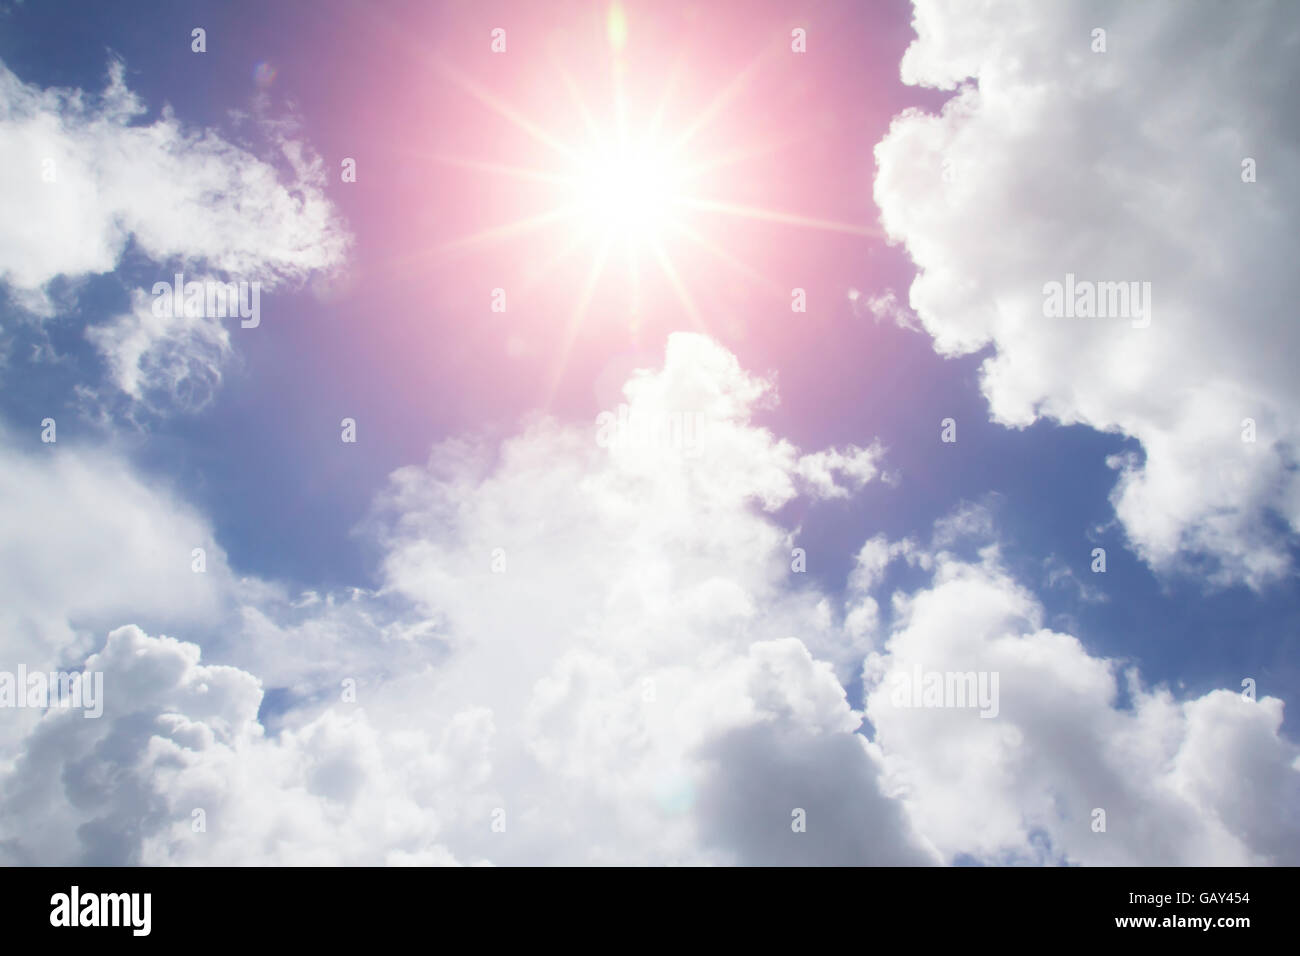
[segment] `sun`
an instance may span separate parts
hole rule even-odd
[[[648,251],[667,240],[680,216],[685,172],[683,166],[657,144],[620,145],[602,142],[581,156],[573,182],[573,201],[581,227],[609,236],[610,241]]]
[[[558,284],[572,300],[556,309],[562,326],[552,392],[599,289],[606,295],[626,295],[624,311],[630,328],[638,328],[643,296],[657,303],[676,302],[675,313],[697,332],[711,331],[695,298],[702,281],[717,289],[713,276],[728,273],[728,282],[750,283],[779,298],[791,294],[738,254],[753,223],[879,238],[878,227],[811,217],[730,197],[765,195],[764,183],[743,175],[744,164],[799,142],[777,124],[767,123],[767,137],[741,143],[747,132],[734,116],[736,101],[773,56],[790,55],[784,44],[762,51],[709,97],[682,82],[682,55],[666,70],[660,58],[650,58],[639,72],[628,66],[637,33],[616,1],[606,7],[606,56],[555,56],[550,72],[530,75],[530,81],[562,81],[554,96],[532,96],[533,107],[524,111],[435,56],[430,62],[440,76],[518,132],[531,147],[484,158],[426,152],[428,159],[484,175],[482,189],[489,194],[493,177],[507,177],[540,188],[531,212],[405,257],[402,266],[431,254],[450,257],[481,245],[511,242],[538,233],[536,241],[512,254],[538,282],[562,269],[577,280]],[[577,82],[570,67],[580,62],[590,72],[608,66],[608,80]]]

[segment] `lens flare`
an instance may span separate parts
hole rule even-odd
[[[467,254],[496,262],[498,276],[512,271],[522,279],[511,287],[512,302],[524,302],[555,343],[552,393],[563,375],[580,333],[592,319],[625,323],[635,338],[645,317],[706,334],[719,312],[732,324],[735,313],[719,307],[719,298],[744,296],[738,289],[759,289],[767,301],[789,300],[790,290],[778,287],[759,256],[771,257],[780,243],[763,237],[799,228],[879,239],[878,227],[783,209],[771,199],[791,192],[788,184],[772,177],[771,157],[815,140],[799,118],[744,99],[761,83],[770,98],[777,77],[789,74],[791,52],[784,36],[759,47],[737,73],[708,76],[708,67],[693,66],[687,49],[665,56],[666,35],[633,24],[622,4],[604,5],[592,32],[606,41],[592,48],[577,29],[550,36],[529,67],[516,70],[512,52],[465,70],[432,51],[427,59],[438,84],[457,90],[478,107],[465,136],[440,137],[429,150],[411,149],[429,163],[455,166],[472,174],[461,197],[442,196],[439,203],[472,224],[469,232],[443,232],[438,243],[400,255],[389,267],[408,274],[422,269],[430,257],[446,263]],[[477,143],[478,156],[454,150],[453,142]],[[485,247],[509,246],[490,256]]]

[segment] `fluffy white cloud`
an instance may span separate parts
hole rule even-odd
[[[636,373],[624,392],[633,411],[652,419],[686,407],[703,410],[699,439],[691,447],[600,444],[595,429],[537,420],[495,450],[452,441],[435,448],[427,465],[397,471],[372,520],[386,551],[381,592],[289,599],[271,583],[234,580],[218,561],[206,607],[176,630],[208,633],[202,647],[125,626],[107,628],[107,642],[69,641],[59,659],[104,672],[104,713],[0,711],[11,732],[0,770],[0,856],[8,863],[939,863],[958,858],[1095,862],[1296,862],[1296,747],[1280,736],[1281,702],[1219,691],[1185,702],[1130,675],[1124,702],[1116,662],[1091,657],[1074,637],[1044,629],[1037,601],[999,568],[994,547],[972,564],[943,550],[956,539],[982,540],[992,525],[973,508],[939,524],[930,547],[875,537],[862,546],[844,606],[800,581],[790,562],[796,538],[770,516],[796,494],[834,495],[805,463],[859,458],[857,451],[807,455],[750,421],[772,390],[709,339],[681,334],[670,339],[663,369]],[[998,671],[998,712],[892,707],[879,678],[913,667]],[[171,554],[203,527],[174,504],[139,546],[67,579],[98,582],[97,619],[163,598],[129,592],[110,600],[121,581],[162,579],[137,573],[145,553]],[[128,518],[138,481],[74,461],[37,463],[12,479],[24,488],[71,470],[49,494],[121,494]],[[890,600],[887,623],[877,600],[891,560],[933,572],[929,584]],[[867,731],[844,691],[867,660]],[[84,537],[111,543],[116,532],[91,522],[85,508],[66,518]],[[75,543],[56,534],[38,579],[60,577],[60,550]],[[36,603],[65,621],[70,594],[44,591]],[[273,714],[263,708],[268,687],[292,691]],[[1107,833],[1091,832],[1091,808],[1107,810]],[[24,551],[4,554],[5,569],[33,559]]]
[[[102,719],[87,719],[74,709],[49,712],[2,783],[7,815],[0,847],[6,863],[148,864],[201,862],[211,864],[451,863],[453,858],[435,842],[438,817],[418,800],[431,783],[427,739],[407,734],[383,740],[362,711],[328,710],[299,729],[268,740],[256,718],[262,690],[256,678],[235,668],[200,664],[198,647],[166,638],[152,638],[131,625],[110,632],[104,649],[85,661],[86,670],[103,672],[108,709]]]
[[[145,255],[159,263],[178,258],[187,263],[203,263],[223,273],[268,281],[304,278],[309,272],[339,264],[349,240],[324,192],[324,164],[290,139],[280,145],[295,178],[283,183],[276,168],[210,130],[186,129],[168,108],[153,123],[140,123],[146,107],[126,86],[122,62],[110,63],[108,87],[98,96],[81,90],[43,89],[25,83],[0,64],[0,161],[11,173],[0,186],[0,198],[9,214],[0,230],[0,276],[20,289],[38,290],[53,277],[112,272],[129,238],[133,238]]]
[[[0,569],[0,621],[6,652],[36,668],[53,666],[65,652],[77,660],[102,641],[103,629],[127,616],[194,627],[218,612],[220,592],[228,587],[229,571],[209,525],[168,488],[142,481],[113,449],[80,447],[65,434],[52,445],[38,442],[33,431],[25,449],[12,434],[0,433]],[[205,573],[194,573],[193,549],[204,548]]]
[[[693,446],[599,445],[595,430],[539,421],[501,448],[494,465],[488,452],[453,443],[436,448],[428,466],[398,471],[375,519],[386,531],[385,593],[354,602],[302,601],[306,622],[290,625],[254,583],[229,589],[246,604],[234,639],[212,641],[227,657],[292,678],[302,699],[269,737],[257,719],[260,683],[250,670],[200,664],[196,647],[122,627],[86,666],[106,671],[105,714],[98,722],[52,712],[34,728],[5,785],[12,819],[39,818],[4,837],[12,860],[280,862],[937,862],[937,857],[878,787],[880,756],[855,731],[862,717],[848,706],[834,663],[850,673],[863,650],[842,642],[824,597],[791,588],[791,536],[765,515],[798,494],[836,495],[838,475],[855,486],[868,478],[867,453],[853,449],[808,456],[748,420],[771,386],[741,370],[733,356],[701,336],[674,336],[662,370],[635,376],[625,391],[633,412],[653,419],[689,406],[703,417]],[[374,627],[379,601],[409,601],[412,623]],[[77,788],[80,781],[112,776],[115,786],[91,807]],[[809,838],[790,829],[797,808],[808,816]],[[206,809],[208,832],[192,832],[192,809]],[[357,703],[341,700],[340,683],[357,681]],[[504,813],[505,833],[491,830],[495,812]]]
[[[983,367],[982,385],[994,419],[1015,428],[1045,417],[1139,438],[1146,458],[1118,458],[1114,506],[1137,552],[1158,569],[1194,563],[1220,580],[1260,585],[1285,573],[1300,520],[1300,477],[1296,453],[1300,388],[1292,368],[1300,337],[1294,314],[1300,241],[1295,230],[1300,162],[1292,91],[1300,80],[1300,26],[1287,4],[1218,4],[915,0],[916,39],[901,62],[904,82],[957,90],[938,116],[912,110],[899,116],[878,148],[875,194],[888,235],[905,245],[918,268],[909,303],[941,354],[958,355],[994,347]],[[1047,318],[1043,286],[1073,273],[1079,281],[1150,282],[1150,326],[1124,318]],[[1243,183],[1243,160],[1256,161],[1259,181]],[[1257,423],[1257,442],[1242,442],[1244,418]],[[1095,28],[1106,30],[1106,52],[1092,52]]]
[[[888,791],[904,800],[918,828],[951,860],[961,853],[988,861],[1126,865],[1295,864],[1300,855],[1300,749],[1280,734],[1284,705],[1275,697],[1250,700],[1230,690],[1216,690],[1196,699],[1177,701],[1166,688],[1144,688],[1135,668],[1121,672],[1121,662],[1090,656],[1076,637],[1043,628],[1043,610],[1035,598],[1002,570],[992,544],[974,564],[942,550],[929,556],[933,582],[915,593],[894,595],[892,629],[881,651],[869,656],[863,673],[868,689],[866,713],[888,766]],[[913,692],[932,675],[976,675],[993,694],[977,705],[955,695],[927,700]],[[1094,831],[1095,810],[1104,810],[1105,832]]]
[[[169,488],[141,480],[115,451],[109,448],[79,447],[65,432],[57,443],[42,444],[31,430],[25,448],[14,434],[0,433],[0,591],[0,668],[13,672],[20,664],[32,670],[78,668],[86,655],[101,644],[106,630],[128,619],[204,633],[221,617],[233,581],[209,525]],[[11,758],[40,713],[34,710],[4,710],[0,719],[0,762]],[[202,548],[205,573],[194,573],[195,548]]]
[[[779,508],[799,492],[833,497],[840,473],[855,486],[868,477],[862,450],[806,455],[750,422],[751,410],[769,394],[770,384],[743,371],[729,353],[699,336],[673,335],[661,371],[637,373],[624,389],[632,414],[653,421],[687,409],[702,416],[693,445],[597,444],[595,429],[562,429],[544,422],[505,444],[491,469],[487,452],[454,445],[437,449],[428,467],[398,472],[383,508],[390,517],[387,583],[439,621],[439,631],[453,649],[432,693],[451,709],[490,705],[499,746],[496,767],[504,779],[530,782],[501,788],[502,800],[526,799],[522,817],[581,827],[568,850],[546,849],[549,861],[927,861],[934,857],[875,787],[878,759],[859,736],[833,665],[860,659],[864,646],[843,634],[821,594],[792,588],[792,537],[762,513]],[[509,861],[528,859],[514,841],[474,842],[473,854]],[[822,834],[809,841],[789,840],[793,809],[805,809]],[[848,806],[836,808],[838,797],[852,790],[860,796]],[[766,765],[754,751],[770,740]]]
[[[159,266],[158,281],[171,281],[175,270],[238,281],[257,281],[266,289],[339,268],[352,241],[326,194],[323,162],[279,125],[265,124],[280,154],[275,165],[210,130],[188,128],[166,107],[153,122],[143,122],[147,108],[125,84],[123,63],[113,60],[104,92],[42,88],[24,83],[0,63],[0,165],[8,172],[0,183],[0,203],[7,213],[0,225],[0,278],[16,301],[39,316],[56,313],[47,286],[56,277],[76,278],[115,271],[128,244]],[[229,335],[217,318],[161,319],[150,315],[146,290],[135,290],[130,311],[89,332],[108,365],[110,383],[131,399],[146,405],[163,396],[184,408],[203,404],[220,379],[221,364],[231,350]]]

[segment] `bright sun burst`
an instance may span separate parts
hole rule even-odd
[[[646,251],[663,242],[674,225],[686,171],[670,154],[655,145],[641,144],[630,146],[613,143],[601,143],[581,157],[578,172],[572,185],[578,215],[586,227]]]
[[[725,200],[707,187],[708,176],[786,144],[769,142],[701,156],[697,136],[712,125],[751,80],[761,56],[709,100],[692,120],[675,129],[665,129],[666,106],[678,76],[675,68],[665,80],[656,109],[644,115],[634,115],[623,87],[625,64],[621,56],[628,37],[628,24],[618,1],[608,6],[606,31],[613,70],[613,117],[604,125],[596,120],[573,76],[560,64],[556,67],[586,132],[567,141],[443,62],[435,64],[441,75],[544,148],[551,162],[535,168],[437,153],[434,160],[479,172],[539,183],[552,189],[550,209],[441,244],[439,253],[511,239],[548,228],[559,240],[548,244],[547,255],[534,272],[543,275],[570,257],[585,259],[582,282],[566,321],[556,373],[558,377],[598,285],[614,263],[622,263],[630,321],[636,322],[638,292],[645,266],[657,270],[685,315],[699,331],[709,331],[676,262],[701,253],[748,281],[772,287],[770,280],[733,253],[713,225],[722,217],[865,236],[878,236],[876,228],[816,218]]]

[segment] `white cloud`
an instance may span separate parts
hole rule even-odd
[[[931,548],[875,537],[862,546],[843,610],[790,569],[793,536],[770,517],[796,493],[826,494],[799,473],[807,455],[749,421],[771,389],[710,340],[682,334],[671,339],[662,370],[639,373],[625,393],[639,414],[691,406],[708,412],[698,448],[601,448],[592,430],[538,419],[493,451],[454,441],[435,448],[427,465],[398,470],[372,518],[386,551],[381,592],[289,597],[272,583],[234,580],[219,557],[202,599],[178,589],[200,521],[102,459],[87,465],[60,446],[44,461],[5,462],[0,477],[75,503],[43,541],[34,515],[2,568],[35,567],[13,587],[52,620],[133,618],[132,606],[176,612],[174,633],[203,632],[203,647],[113,624],[104,643],[70,627],[58,658],[105,672],[104,716],[95,721],[61,710],[13,724],[0,770],[0,857],[11,863],[936,863],[956,858],[1117,862],[1295,862],[1296,747],[1280,736],[1281,701],[1248,702],[1224,690],[1185,702],[1130,678],[1131,707],[1122,706],[1117,663],[1090,656],[1074,637],[1044,629],[1038,602],[1000,569],[992,545],[974,565],[937,549],[955,533],[977,539],[992,527],[971,508],[939,525]],[[890,708],[877,687],[867,698],[868,735],[843,690],[866,658],[870,680],[893,668],[996,669],[1002,676],[998,715]],[[894,595],[884,622],[876,599],[893,559],[933,574],[916,592]],[[284,712],[258,719],[265,689],[289,687]],[[1091,808],[1107,809],[1107,834],[1091,833]],[[68,593],[57,581],[93,582],[96,593]],[[93,517],[109,494],[119,501],[112,517]],[[193,830],[194,809],[204,810],[206,831]],[[806,814],[806,833],[793,831],[796,810]],[[355,679],[355,704],[340,692]]]
[[[328,710],[302,727],[270,740],[256,719],[262,689],[254,677],[235,668],[200,664],[198,647],[127,627],[110,632],[104,649],[86,660],[86,669],[103,671],[110,708],[100,720],[85,719],[75,711],[50,712],[29,739],[27,749],[2,784],[6,811],[0,850],[7,863],[141,864],[383,864],[456,862],[435,840],[439,821],[432,808],[417,801],[433,779],[426,738],[407,734],[381,738],[362,710]]]
[[[103,325],[88,328],[86,335],[107,362],[110,382],[134,402],[159,410],[171,409],[198,410],[212,400],[222,380],[222,369],[232,350],[230,334],[221,319],[204,316],[156,315],[153,306],[153,299],[142,290],[132,292],[131,310]]]
[[[888,235],[905,244],[918,268],[909,303],[941,354],[956,356],[994,346],[981,381],[994,419],[1016,428],[1046,417],[1139,438],[1146,460],[1119,458],[1113,504],[1137,552],[1159,570],[1209,562],[1215,579],[1259,586],[1288,572],[1287,551],[1300,524],[1300,472],[1296,467],[1298,388],[1292,358],[1300,349],[1300,329],[1293,319],[1300,241],[1295,230],[1300,163],[1290,91],[1300,79],[1299,25],[1286,5],[984,2],[915,0],[916,39],[901,62],[903,81],[958,90],[939,116],[911,110],[898,117],[878,148],[875,194]],[[1071,273],[1082,280],[1151,282],[1150,327],[1122,319],[1045,318],[1043,288]],[[1258,182],[1243,183],[1241,163],[1248,156],[1258,161]],[[1107,52],[1092,53],[1092,30],[1106,29]],[[1242,421],[1257,422],[1258,443],[1242,442]]]
[[[128,243],[159,267],[158,281],[171,281],[175,270],[258,283],[266,290],[339,268],[352,241],[325,192],[324,163],[279,123],[264,124],[280,155],[274,164],[210,130],[186,127],[167,106],[153,122],[145,122],[146,107],[126,85],[124,64],[113,60],[104,92],[42,88],[24,83],[0,63],[0,165],[8,172],[0,183],[0,203],[7,213],[0,225],[0,278],[20,306],[47,318],[58,309],[47,285],[56,278],[104,274],[116,270]],[[229,335],[217,319],[159,320],[148,312],[144,290],[134,290],[131,310],[88,332],[109,367],[110,383],[136,402],[162,407],[155,399],[168,398],[184,409],[202,405],[220,380],[220,367],[231,350]]]
[[[918,328],[915,318],[907,309],[900,304],[893,289],[887,289],[882,293],[872,295],[863,300],[859,294],[850,296],[854,304],[855,312],[860,313],[857,303],[862,301],[877,323],[886,319],[903,328],[914,329]]]
[[[879,474],[879,462],[884,452],[878,442],[867,449],[851,446],[847,450],[829,449],[801,457],[796,468],[797,474],[807,482],[820,498],[848,498],[852,492],[860,489]],[[851,485],[846,487],[838,482],[842,477],[851,480]]]
[[[58,443],[42,444],[32,428],[25,449],[15,433],[0,434],[0,555],[0,614],[6,653],[33,666],[52,667],[64,653],[80,658],[102,639],[102,629],[126,616],[193,626],[212,619],[219,609],[219,594],[229,586],[230,573],[209,525],[171,489],[141,480],[113,449],[80,447],[64,433]],[[205,549],[206,573],[192,571],[194,548]]]
[[[934,579],[927,588],[894,598],[894,622],[882,653],[870,655],[863,675],[869,689],[866,712],[888,768],[888,790],[905,801],[917,826],[950,860],[960,853],[996,862],[1063,862],[1102,865],[1200,865],[1295,864],[1300,856],[1300,749],[1280,735],[1283,702],[1270,696],[1253,702],[1227,689],[1179,702],[1166,688],[1144,688],[1135,668],[1122,672],[1120,662],[1090,656],[1076,637],[1044,628],[1042,606],[1000,567],[995,549],[985,549],[978,563],[964,562],[941,550],[934,557]],[[918,672],[998,674],[996,717],[983,718],[978,708],[920,707],[894,695],[896,675]],[[1105,832],[1093,831],[1095,809],[1105,810]]]
[[[634,411],[651,416],[690,406],[706,417],[695,449],[600,448],[591,430],[538,421],[502,446],[494,468],[472,447],[452,443],[436,448],[427,467],[401,469],[375,520],[387,527],[386,592],[339,604],[331,599],[295,602],[307,620],[289,625],[275,589],[248,583],[227,588],[244,606],[236,636],[211,642],[244,668],[200,664],[197,648],[128,628],[113,631],[106,650],[87,664],[106,671],[105,716],[98,722],[48,715],[33,731],[5,786],[12,819],[34,818],[30,828],[5,834],[13,860],[196,862],[396,862],[411,859],[509,862],[932,862],[938,859],[878,789],[879,756],[861,737],[832,662],[849,672],[862,650],[844,650],[823,596],[791,590],[790,535],[766,516],[798,493],[834,494],[838,475],[857,486],[869,475],[858,452],[809,457],[748,422],[753,408],[769,396],[769,384],[742,371],[731,354],[698,336],[673,336],[662,371],[640,373],[625,390]],[[279,672],[303,697],[269,738],[257,721],[259,681],[247,667]],[[103,778],[112,767],[118,784],[92,809],[78,796],[78,780]],[[375,603],[403,599],[416,608],[408,623],[376,626]],[[791,841],[793,809],[809,813],[809,840]],[[730,787],[733,773],[768,783],[762,795]],[[210,831],[195,835],[189,825],[193,807],[206,808]],[[357,704],[340,700],[341,679],[357,678]],[[490,829],[495,809],[505,811],[506,833]],[[504,574],[491,570],[496,547],[504,548]]]
[[[104,631],[128,619],[206,634],[221,617],[233,580],[209,524],[169,488],[141,480],[112,448],[79,447],[64,431],[58,443],[42,444],[32,428],[24,446],[17,434],[0,432],[0,600],[0,668],[12,672],[21,665],[31,670],[78,669],[85,656],[102,644]],[[39,710],[0,710],[0,765],[15,757],[39,716]],[[205,573],[194,573],[193,550],[204,548]]]
[[[349,241],[325,195],[323,163],[289,140],[280,144],[295,179],[282,183],[277,169],[210,130],[187,129],[168,108],[153,123],[140,123],[146,107],[126,86],[122,62],[111,62],[108,86],[100,96],[80,90],[42,89],[21,82],[12,72],[0,65],[0,156],[12,175],[5,177],[0,196],[9,215],[0,231],[0,268],[6,281],[20,288],[38,289],[54,277],[112,272],[129,237],[135,239],[144,254],[158,263],[177,258],[248,279],[296,279],[340,263]],[[42,177],[47,169],[54,171],[52,183]]]
[[[749,422],[752,408],[767,400],[769,384],[742,371],[731,354],[699,336],[673,335],[662,371],[637,373],[624,391],[633,411],[651,420],[686,408],[704,415],[695,448],[599,447],[592,434],[541,423],[502,446],[495,471],[474,450],[454,445],[436,450],[428,468],[398,471],[385,507],[390,519],[387,585],[439,619],[441,632],[454,649],[434,693],[451,710],[491,703],[504,778],[529,777],[526,815],[587,821],[566,856],[549,847],[550,860],[701,861],[930,860],[930,853],[894,811],[873,801],[877,759],[852,732],[859,719],[847,706],[833,664],[860,658],[862,648],[840,632],[819,594],[792,590],[791,537],[761,513],[782,507],[803,486],[811,495],[834,496],[840,473],[856,486],[870,476],[859,451],[808,456]],[[801,805],[822,828],[830,825],[830,791],[859,787],[862,800],[847,812],[861,836],[841,841],[790,843],[791,811]],[[766,798],[718,780],[720,766],[771,779],[775,788]],[[753,740],[782,741],[767,769],[750,765]],[[521,859],[515,841],[498,841],[506,859]],[[473,856],[493,852],[486,842],[473,844]],[[801,791],[805,804],[778,805]],[[496,548],[505,571],[491,570]],[[813,785],[814,766],[826,774]]]

